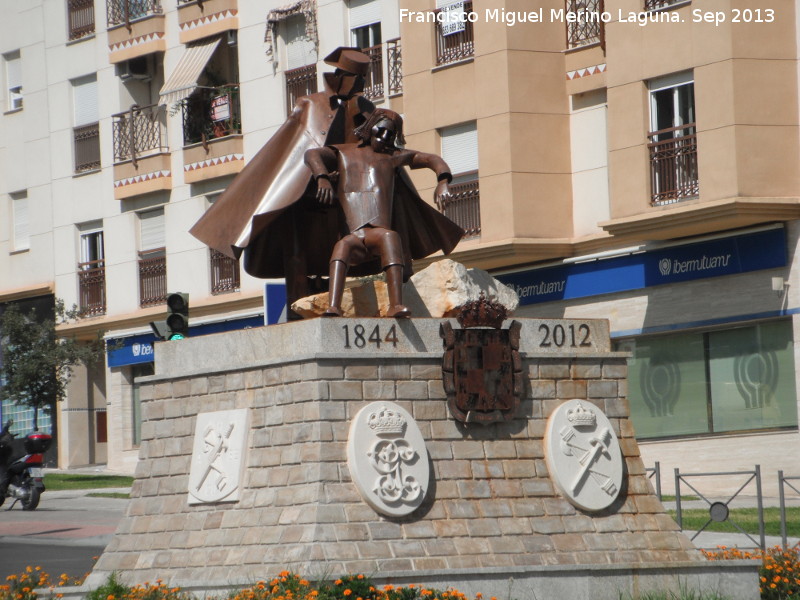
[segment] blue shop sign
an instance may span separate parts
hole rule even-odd
[[[155,336],[151,333],[119,338],[113,338],[108,341],[107,361],[109,367],[119,367],[137,364],[154,362],[154,350]],[[190,337],[194,337],[227,331],[263,326],[263,316],[257,316],[190,327],[189,333]],[[179,340],[168,343],[181,343]]]
[[[781,227],[762,231],[611,258],[500,275],[495,278],[514,288],[520,299],[520,305],[525,305],[642,289],[648,287],[786,266],[787,260],[785,228]]]

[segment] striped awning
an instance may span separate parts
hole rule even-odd
[[[191,95],[197,87],[201,74],[220,42],[220,37],[187,46],[177,65],[159,92],[160,96],[159,105],[172,105],[181,101]]]

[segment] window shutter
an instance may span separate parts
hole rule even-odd
[[[20,250],[27,249],[30,247],[29,234],[29,209],[27,196],[24,196],[13,199],[14,242],[14,250]]]
[[[453,175],[474,171],[478,171],[478,140],[476,124],[473,122],[446,128],[441,130],[441,136],[442,156],[448,164]]]
[[[22,86],[22,76],[21,59],[19,53],[16,52],[6,56],[6,73],[8,89],[11,90]]]
[[[306,34],[305,19],[301,16],[296,16],[285,21],[286,41],[287,70],[293,69],[316,63],[317,59],[314,43]]]
[[[74,126],[79,126],[96,123],[99,119],[98,100],[98,89],[96,76],[73,81]]]
[[[140,249],[144,252],[164,248],[165,246],[165,234],[164,211],[162,209],[154,211],[149,211],[144,213],[140,213]]]
[[[381,21],[381,4],[379,0],[351,0],[349,12],[350,25],[350,29],[354,29]]]

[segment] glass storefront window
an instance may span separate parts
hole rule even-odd
[[[633,352],[629,362],[629,397],[631,416],[637,438],[667,437],[798,426],[792,331],[791,321],[775,321],[757,325],[726,330],[647,337],[617,342],[618,349]]]

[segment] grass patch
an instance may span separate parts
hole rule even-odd
[[[758,510],[755,508],[730,508],[729,521],[718,522],[711,522],[704,531],[731,533],[740,533],[730,522],[733,521],[747,533],[753,535],[759,535]],[[709,519],[708,509],[684,509],[682,513],[682,525],[685,530],[698,531]],[[766,535],[780,536],[780,507],[764,507],[764,513],[765,529]],[[788,537],[800,537],[800,507],[786,507],[787,533]],[[669,514],[676,519],[676,510],[669,510]]]
[[[44,479],[44,483],[47,490],[54,491],[88,489],[99,489],[113,487],[131,487],[134,477],[111,475],[92,475],[57,473],[46,473]]]
[[[693,501],[700,500],[700,497],[692,495],[681,495],[681,501]],[[676,496],[672,495],[662,495],[661,502],[676,501]]]

